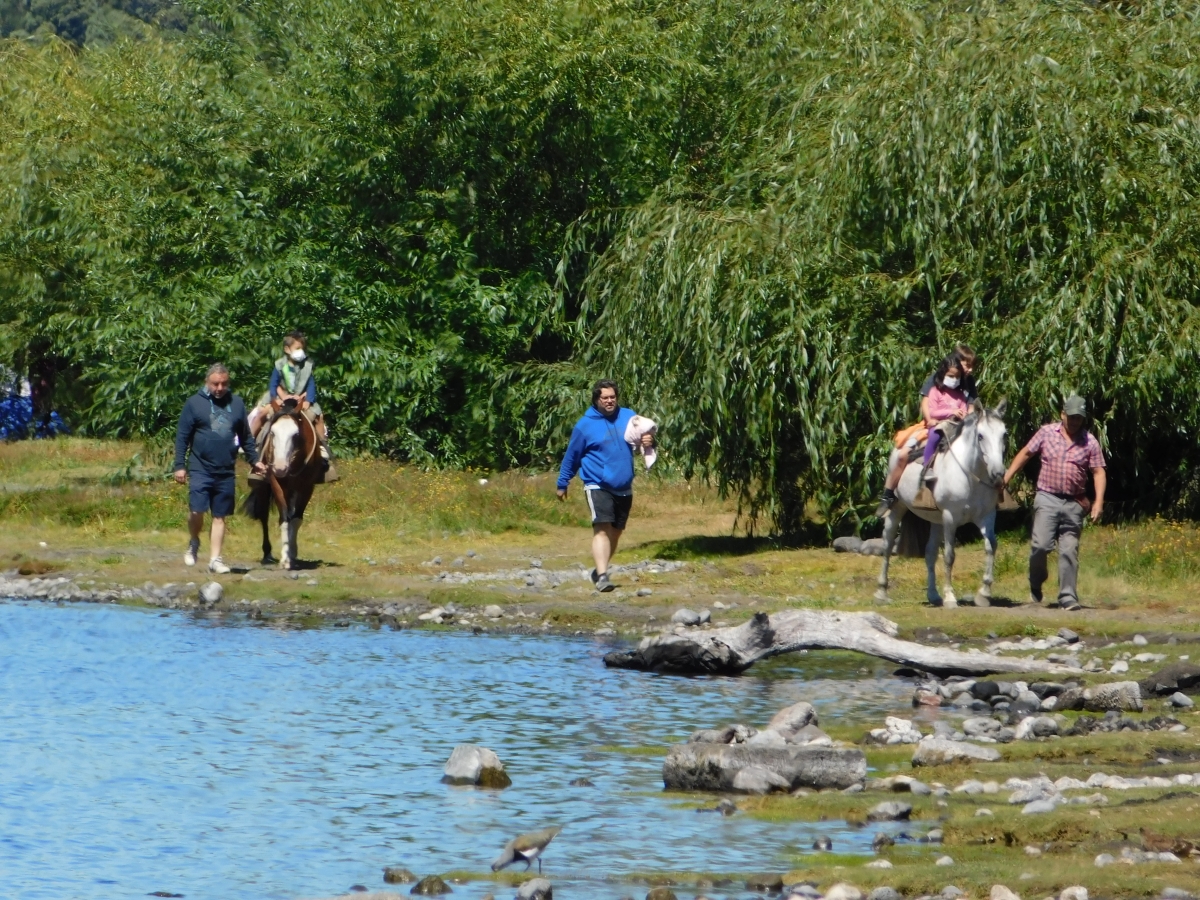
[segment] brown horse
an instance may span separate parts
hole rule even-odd
[[[244,513],[261,522],[263,533],[263,565],[275,563],[268,531],[270,506],[272,501],[278,509],[283,549],[280,568],[291,569],[295,564],[297,534],[315,485],[321,478],[323,467],[314,426],[296,407],[292,401],[276,409],[262,432],[267,436],[262,444],[261,457],[267,468],[266,478],[253,482],[243,506]]]

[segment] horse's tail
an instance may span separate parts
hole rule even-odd
[[[269,508],[268,485],[264,480],[260,482],[251,482],[251,488],[242,501],[241,508],[242,514],[259,521],[266,521],[269,515]]]

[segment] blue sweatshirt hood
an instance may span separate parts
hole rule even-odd
[[[619,408],[612,417],[605,417],[595,406],[591,406],[576,424],[560,469],[558,488],[564,490],[577,472],[586,486],[595,486],[619,494],[631,493],[634,473],[633,460],[633,449],[623,438],[630,419],[636,414],[628,408]]]

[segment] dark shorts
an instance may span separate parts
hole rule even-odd
[[[189,508],[192,512],[201,513],[210,512],[215,518],[226,518],[234,513],[236,475],[211,475],[201,472],[189,471]]]
[[[626,526],[632,505],[633,495],[617,495],[601,488],[586,488],[585,493],[591,513],[593,524],[611,523],[617,530],[623,530]]]

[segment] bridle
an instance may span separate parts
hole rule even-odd
[[[991,479],[982,477],[967,469],[966,467],[954,452],[954,445],[958,443],[957,438],[951,445],[947,447],[947,453],[955,462],[968,479],[973,479],[988,488],[997,490],[1003,485],[1003,478],[997,483],[993,483]],[[985,411],[982,415],[978,417],[976,423],[970,427],[978,434],[978,421],[989,414]],[[964,432],[966,427],[964,423]],[[960,431],[960,437],[963,435]]]

